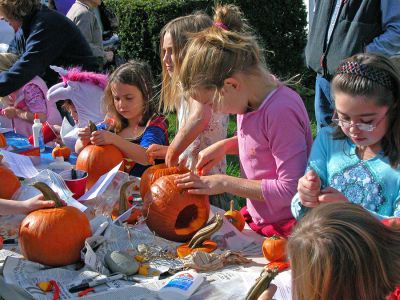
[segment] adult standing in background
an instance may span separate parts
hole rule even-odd
[[[391,56],[400,54],[400,0],[310,0],[309,6],[310,12],[310,27],[308,40],[305,53],[307,66],[317,72],[315,91],[315,113],[318,129],[330,124],[334,108],[330,88],[330,80],[341,60],[357,53],[370,52]]]
[[[73,22],[74,22],[88,42],[92,50],[93,54],[98,60],[98,64],[102,67],[106,61],[111,61],[113,56],[113,52],[105,52],[103,48],[102,39],[102,30],[99,22],[94,11],[101,3],[101,0],[76,0],[68,12],[67,17]]]
[[[58,74],[49,68],[50,65],[67,66],[81,66],[83,69],[93,71],[98,70],[98,66],[89,45],[79,30],[69,19],[41,4],[39,0],[0,0],[0,17],[7,21],[13,28],[16,33],[8,51],[15,54],[19,57],[8,70],[0,73],[0,97],[6,96],[22,87],[37,75],[43,78],[49,87],[58,81]]]

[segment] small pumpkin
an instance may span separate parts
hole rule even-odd
[[[188,172],[190,171],[186,168],[171,167],[169,168],[164,164],[157,164],[146,169],[144,173],[142,174],[141,179],[140,188],[140,192],[142,199],[146,199],[145,198],[146,193],[150,190],[151,185],[159,178],[163,176],[171,175],[176,174],[183,174]]]
[[[239,211],[235,210],[234,209],[234,202],[232,199],[230,202],[230,210],[225,213],[224,215],[232,225],[236,227],[239,231],[243,231],[243,230],[245,226],[245,220],[243,216]]]
[[[217,243],[211,240],[207,240],[205,241],[204,241],[201,247],[193,248],[189,247],[188,243],[184,244],[181,245],[176,248],[177,254],[178,257],[181,258],[185,257],[190,254],[197,251],[203,251],[209,253],[210,253],[217,249]]]
[[[5,137],[4,134],[0,133],[0,148],[6,147],[7,146],[7,142]]]
[[[128,181],[123,184],[120,189],[120,195],[119,200],[114,206],[112,213],[112,219],[115,220],[127,210],[128,210],[131,205],[130,204],[128,200],[127,193],[127,188],[131,185],[135,183],[134,181]],[[136,223],[141,215],[141,210],[137,208],[133,208],[130,215],[126,221],[125,222],[129,224],[136,224]]]
[[[10,199],[20,186],[20,182],[17,177],[10,169],[5,166],[0,164],[0,198],[5,199]]]
[[[56,204],[55,208],[42,209],[32,212],[22,221],[19,231],[19,245],[22,253],[25,258],[31,261],[54,267],[59,266],[63,266],[74,263],[80,260],[80,252],[84,245],[85,239],[91,236],[91,229],[89,221],[85,214],[76,208],[71,206],[64,206],[56,193],[49,188],[45,183],[37,182],[33,186],[39,189],[43,193],[45,200],[54,200]]]
[[[286,261],[286,248],[287,240],[282,237],[275,235],[271,237],[267,237],[264,241],[262,245],[262,251],[264,256],[267,260],[271,262],[282,261]]]
[[[68,160],[70,156],[71,152],[70,148],[64,145],[57,145],[52,151],[52,156],[53,158],[60,157],[64,157],[64,160]]]
[[[145,217],[147,226],[153,231],[161,237],[170,240],[178,242],[185,242],[191,239],[196,232],[205,225],[208,219],[210,211],[209,197],[206,195],[196,195],[190,194],[185,190],[178,188],[175,182],[176,175],[168,175],[157,179],[152,185],[149,192],[145,195],[144,206],[142,212]]]

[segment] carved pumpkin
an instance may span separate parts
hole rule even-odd
[[[118,148],[113,145],[105,145],[101,146],[91,145],[87,145],[80,153],[77,159],[76,164],[76,169],[79,170],[85,171],[88,173],[88,177],[86,187],[88,189],[90,189],[102,175],[108,172],[122,161],[123,161],[123,156],[121,152]],[[120,168],[120,170],[123,171],[123,163]]]
[[[0,164],[0,198],[5,199],[10,199],[20,186],[20,182],[13,172],[8,168],[5,166]]]
[[[1,132],[0,135],[0,148],[6,147],[7,146],[7,142],[5,137]]]
[[[64,160],[68,160],[70,156],[71,152],[71,151],[67,146],[63,145],[59,145],[55,147],[52,152],[52,156],[53,158],[58,157],[64,157]]]
[[[115,220],[127,210],[129,209],[131,205],[128,200],[127,193],[127,189],[130,185],[136,183],[133,181],[130,181],[126,182],[121,186],[120,193],[119,201],[114,205],[112,213],[112,219]],[[129,224],[136,224],[136,223],[141,215],[142,214],[141,210],[137,208],[133,208],[129,217],[123,222],[125,222]]]
[[[225,213],[224,215],[228,220],[234,226],[240,231],[241,231],[244,229],[245,225],[245,220],[243,216],[239,211],[235,210],[234,209],[234,202],[235,201],[231,200],[230,205],[230,210]]]
[[[175,175],[164,176],[156,180],[145,197],[143,210],[142,212],[146,220],[147,225],[151,231],[166,239],[179,242],[187,242],[198,230],[204,226],[208,219],[210,210],[209,197],[206,195],[194,195],[190,194],[185,190],[178,188],[175,183],[176,174]]]
[[[181,258],[185,257],[190,254],[197,251],[203,251],[209,253],[210,253],[217,249],[217,243],[211,240],[207,240],[203,242],[202,246],[197,248],[193,248],[189,247],[188,243],[184,244],[181,245],[176,248],[177,254],[178,257]]]
[[[282,237],[274,235],[274,236],[266,238],[263,243],[262,247],[262,251],[264,256],[267,260],[271,262],[282,261],[286,261],[286,248],[287,240]]]
[[[164,176],[176,174],[183,174],[189,172],[189,170],[185,168],[181,168],[175,167],[168,168],[165,164],[160,164],[149,167],[142,175],[141,178],[140,188],[140,192],[142,199],[146,199],[145,198],[146,193],[150,190],[151,185],[159,178]]]
[[[21,252],[26,259],[46,265],[51,266],[62,266],[74,263],[80,260],[80,252],[84,245],[85,239],[91,236],[91,229],[89,221],[85,214],[76,208],[71,206],[62,206],[62,203],[58,197],[48,186],[43,183],[35,183],[34,186],[41,190],[46,200],[53,200],[57,203],[55,208],[42,209],[30,213],[22,222],[20,226],[19,237],[19,243]]]

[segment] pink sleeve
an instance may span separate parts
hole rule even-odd
[[[30,112],[35,113],[47,113],[46,98],[43,92],[37,85],[33,83],[30,83],[24,86],[24,98],[25,102],[27,105]]]
[[[277,179],[263,179],[261,183],[262,193],[269,211],[274,212],[282,210],[283,208],[290,207],[291,200],[297,190],[298,179],[303,175],[306,167],[311,141],[311,134],[308,123],[308,119],[297,105],[290,106],[281,106],[277,105],[270,111],[266,120],[267,124],[265,125],[269,132],[268,136],[270,148],[275,161]]]

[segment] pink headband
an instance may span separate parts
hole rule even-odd
[[[220,22],[214,22],[214,26],[224,29],[224,30],[228,30],[228,28],[224,23]]]

